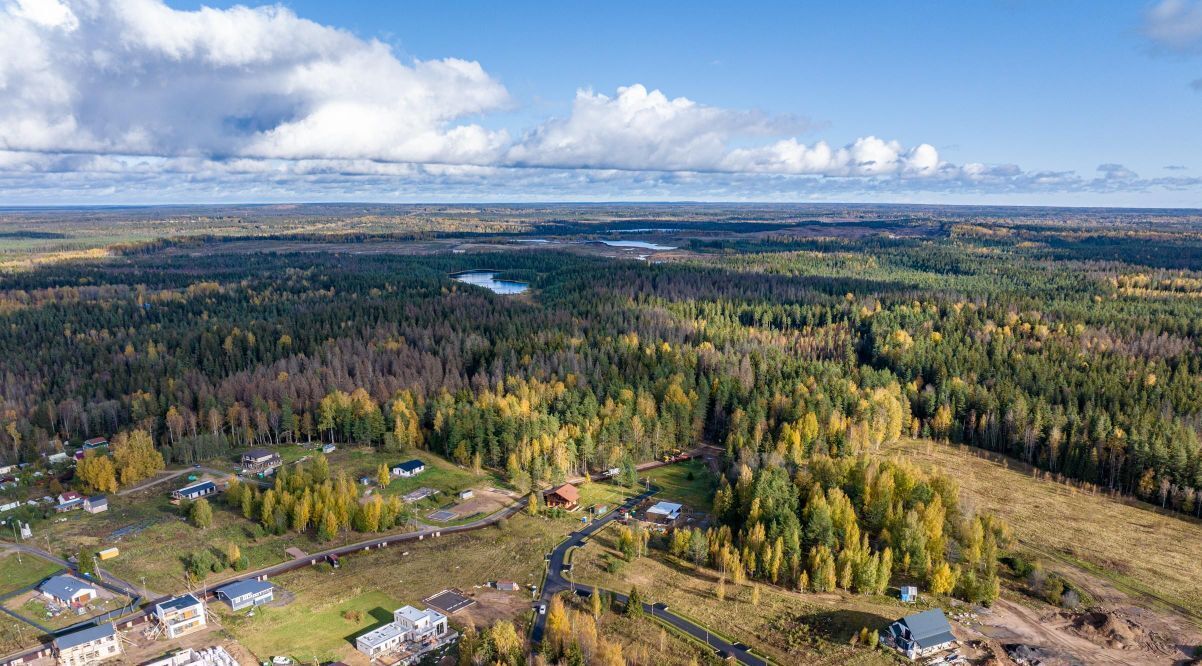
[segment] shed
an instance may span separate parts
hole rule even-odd
[[[474,491],[471,489],[466,489],[458,492],[458,498],[461,500],[471,499],[474,495]]]
[[[901,601],[909,603],[917,601],[918,595],[918,588],[915,586],[902,586],[900,589],[899,597]]]

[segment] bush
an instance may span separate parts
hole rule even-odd
[[[353,610],[347,610],[342,613],[343,618],[354,623],[358,623],[361,622],[363,615],[361,611],[351,609]]]
[[[1016,554],[1008,554],[999,558],[999,561],[1007,566],[1016,577],[1026,577],[1033,572],[1036,566],[1020,555]]]
[[[617,574],[621,572],[626,563],[624,560],[607,555],[606,556],[605,568],[608,573]]]

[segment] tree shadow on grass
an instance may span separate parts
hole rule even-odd
[[[374,621],[371,625],[365,628],[357,630],[348,635],[344,636],[344,640],[351,644],[355,644],[357,638],[394,621],[393,612],[382,607],[378,606],[367,611],[367,616]]]
[[[893,620],[874,613],[849,609],[839,609],[798,615],[795,621],[803,624],[819,637],[832,642],[846,643],[864,627],[874,630],[878,630],[887,626]]]

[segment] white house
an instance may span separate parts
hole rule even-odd
[[[121,656],[122,649],[118,634],[113,624],[109,623],[88,628],[55,638],[53,642],[53,650],[58,666],[88,666]]]
[[[356,646],[358,650],[369,657],[376,657],[410,647],[410,644],[428,644],[429,639],[439,639],[448,638],[449,630],[446,616],[432,609],[420,610],[411,606],[405,606],[395,611],[392,622],[360,636],[356,640]]]
[[[206,622],[205,608],[204,603],[191,594],[186,594],[157,604],[153,607],[153,616],[161,627],[168,638],[175,638],[205,626]]]
[[[425,465],[420,459],[414,459],[394,465],[391,469],[392,476],[406,478],[415,476],[425,471]]]
[[[94,514],[106,511],[108,510],[108,501],[105,495],[96,495],[84,499],[82,503],[82,507],[84,511]]]

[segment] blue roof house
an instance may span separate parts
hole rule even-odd
[[[216,594],[218,599],[223,599],[230,605],[231,609],[236,611],[245,608],[264,604],[273,600],[274,586],[268,581],[248,580],[230,584],[217,589]]]
[[[394,465],[391,469],[392,476],[406,478],[415,476],[425,471],[425,463],[418,459],[414,459]]]
[[[77,606],[85,604],[99,595],[95,587],[73,576],[62,574],[58,574],[48,578],[38,585],[37,589],[44,597],[64,606]]]

